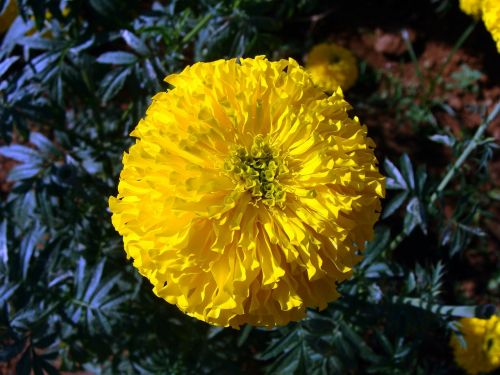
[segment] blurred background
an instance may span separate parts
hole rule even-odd
[[[500,60],[494,40],[481,21],[463,13],[455,0],[386,0],[372,1],[266,0],[138,1],[103,0],[0,0],[0,369],[1,374],[87,374],[463,374],[455,362],[449,342],[460,317],[489,318],[500,301],[500,196],[499,119],[491,115],[500,98]],[[322,312],[310,311],[306,320],[275,329],[213,327],[184,315],[152,293],[150,283],[141,277],[126,258],[121,238],[111,225],[107,199],[116,193],[123,153],[134,141],[128,135],[145,113],[154,93],[169,88],[162,78],[198,61],[265,55],[271,60],[292,57],[303,64],[312,46],[328,41],[347,48],[357,58],[358,80],[343,94],[378,146],[376,152],[389,189],[377,231],[352,279],[339,288],[343,296]]]

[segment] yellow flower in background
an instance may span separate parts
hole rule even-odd
[[[373,149],[374,144],[357,118],[348,118],[349,104],[344,100],[340,90],[329,97],[312,83],[307,72],[292,59],[271,62],[263,56],[195,64],[164,79],[175,88],[156,94],[144,118],[131,134],[138,139],[124,156],[117,196],[109,199],[113,225],[123,237],[125,250],[141,274],[152,282],[154,292],[189,315],[214,325],[237,327],[246,323],[261,326],[277,326],[303,318],[307,307],[323,308],[338,297],[337,284],[350,277],[354,265],[359,262],[366,241],[373,237],[373,225],[379,216],[380,200],[385,191],[384,179],[378,171]]]
[[[500,318],[494,315],[488,320],[473,318],[462,318],[460,321],[461,325],[460,329],[466,342],[467,347],[462,347],[456,335],[452,335],[451,340],[451,345],[453,349],[456,363],[461,367],[469,374],[473,375],[485,372],[490,372],[500,367]]]
[[[496,44],[498,52],[500,53],[500,0],[460,0],[459,4],[462,11],[467,14],[476,18],[482,17],[484,23],[486,28],[490,33]]]
[[[497,49],[500,54],[500,0],[482,0],[482,8],[483,20],[486,28],[491,34],[496,44]]]
[[[7,31],[17,16],[18,13],[17,4],[15,0],[8,0],[5,4],[4,9],[0,9],[0,34],[2,34]]]
[[[306,61],[306,68],[309,72],[314,83],[324,91],[328,93],[335,92],[340,85],[342,90],[346,90],[353,86],[358,77],[358,69],[356,59],[350,51],[342,47],[335,44],[330,44],[325,43],[314,46],[307,56]]]
[[[460,9],[466,14],[473,17],[478,18],[481,16],[481,7],[483,0],[460,0],[459,3]]]

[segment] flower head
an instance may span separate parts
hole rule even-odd
[[[340,46],[333,44],[322,43],[313,47],[307,56],[306,63],[306,69],[311,73],[311,78],[316,85],[329,94],[336,91],[339,86],[344,90],[346,90],[353,86],[358,77],[358,71],[356,59],[350,51]]]
[[[459,3],[460,9],[466,14],[473,17],[478,18],[481,16],[481,4],[483,0],[460,0]]]
[[[313,85],[307,72],[292,59],[272,62],[262,57],[194,64],[166,79],[174,88],[156,95],[144,118],[131,134],[138,139],[124,156],[117,197],[109,198],[113,224],[123,237],[126,252],[140,272],[151,281],[155,293],[191,316],[215,325],[236,327],[246,323],[262,326],[280,325],[303,318],[307,307],[324,307],[338,296],[336,284],[350,277],[352,268],[360,259],[366,241],[370,239],[380,210],[379,198],[384,195],[384,181],[378,170],[373,150],[374,144],[357,118],[348,118],[349,104],[344,100],[340,91],[329,97]]]
[[[488,372],[500,367],[500,318],[494,315],[488,320],[473,318],[462,318],[460,321],[461,325],[460,329],[467,346],[463,347],[456,335],[452,335],[451,342],[457,364],[467,371],[467,373],[473,375],[483,372]]]
[[[500,2],[497,0],[482,0],[482,5],[481,7],[483,16],[483,20],[486,28],[491,34],[496,44],[497,49],[500,54]]]

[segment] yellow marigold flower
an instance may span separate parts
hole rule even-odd
[[[483,20],[485,25],[487,29],[491,34],[496,44],[498,52],[500,53],[500,0],[482,0],[482,8]]]
[[[18,13],[17,4],[15,0],[8,0],[5,4],[4,9],[0,9],[0,34],[1,34],[7,31],[16,17]]]
[[[307,56],[306,61],[306,68],[309,72],[314,83],[327,93],[332,93],[340,86],[342,90],[346,90],[353,86],[358,77],[358,71],[356,59],[352,53],[348,50],[335,44],[322,43],[314,47]]]
[[[485,372],[489,372],[500,367],[500,318],[494,315],[488,320],[473,318],[462,318],[460,321],[461,325],[460,329],[466,342],[467,346],[463,348],[456,335],[452,335],[451,340],[451,345],[453,349],[456,362],[461,367],[469,374],[473,375]]]
[[[125,250],[141,274],[152,282],[154,292],[189,315],[215,325],[237,327],[246,323],[261,326],[281,325],[303,318],[307,307],[324,307],[338,296],[336,285],[349,277],[373,231],[380,209],[379,197],[384,196],[384,178],[379,174],[373,150],[374,144],[357,118],[348,118],[349,104],[344,100],[340,90],[330,97],[314,86],[305,70],[293,59],[271,62],[261,57],[198,63],[166,78],[174,88],[156,95],[144,118],[130,135],[139,138],[124,156],[117,196],[109,199],[113,225],[123,237]]]
[[[481,7],[483,0],[460,0],[459,3],[460,9],[466,14],[473,17],[478,18],[481,16]]]

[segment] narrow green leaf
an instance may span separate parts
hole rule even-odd
[[[211,326],[208,331],[207,338],[207,339],[211,340],[219,334],[224,331],[224,327]]]
[[[20,254],[21,274],[23,279],[26,279],[29,267],[34,251],[36,247],[40,242],[44,233],[43,227],[35,226],[30,231],[22,240],[20,246]]]
[[[132,64],[137,61],[137,57],[133,54],[128,52],[122,51],[114,51],[112,52],[106,52],[102,54],[98,57],[96,61],[103,64],[126,65]]]
[[[82,299],[84,290],[84,280],[85,276],[86,262],[85,258],[81,257],[80,257],[78,261],[77,268],[74,279],[74,284],[76,287],[76,291],[75,298],[78,299]]]
[[[121,295],[109,299],[101,305],[100,309],[103,310],[108,310],[112,308],[114,308],[119,305],[126,301],[130,300],[131,296],[127,294],[123,295],[122,293]]]
[[[415,274],[412,272],[410,272],[407,277],[407,289],[408,293],[410,293],[414,291],[416,287],[416,281]]]
[[[122,30],[120,33],[123,39],[124,39],[128,46],[132,48],[133,50],[139,54],[144,56],[149,54],[150,52],[148,48],[144,42],[138,37],[131,32],[127,30]]]
[[[22,18],[18,17],[13,22],[10,27],[4,35],[0,50],[0,56],[6,56],[11,53],[17,44],[18,40],[26,35],[32,25],[28,22],[24,22]]]
[[[464,231],[479,237],[486,237],[487,235],[485,231],[480,228],[475,226],[471,226],[460,223],[458,223],[458,227]]]
[[[427,171],[425,167],[426,166],[421,165],[417,168],[416,179],[416,191],[417,195],[422,196],[423,196],[424,192],[425,184],[427,180]]]
[[[253,328],[251,325],[247,324],[248,325],[245,325],[240,335],[239,336],[237,342],[237,346],[241,348],[246,341]]]
[[[431,136],[430,135],[429,139],[434,142],[443,144],[449,147],[453,147],[456,141],[456,140],[452,135],[442,134],[436,134]]]
[[[386,172],[392,179],[387,179],[386,186],[389,189],[407,189],[408,187],[406,181],[399,170],[387,157],[384,161],[384,168]]]
[[[105,259],[104,259],[98,263],[95,269],[91,274],[92,275],[87,287],[86,290],[83,300],[87,303],[89,303],[92,296],[95,292],[98,286],[102,276],[103,268],[104,270]]]
[[[120,278],[121,274],[118,274],[114,276],[109,280],[102,285],[100,287],[97,293],[95,293],[94,297],[93,295],[89,301],[90,306],[94,308],[98,308],[100,304],[102,299],[107,296],[108,293]]]
[[[321,335],[331,332],[335,329],[335,325],[330,319],[324,318],[314,318],[308,319],[302,321],[301,323],[304,328],[312,334]]]
[[[386,227],[377,227],[375,234],[375,238],[373,241],[369,242],[367,247],[365,251],[365,255],[360,266],[364,268],[372,264],[375,259],[385,250],[389,242],[390,236],[390,230]]]
[[[9,5],[10,1],[6,0],[0,0],[0,14],[3,14],[6,10]]]
[[[300,355],[301,349],[301,345],[296,344],[289,352],[285,353],[282,357],[277,360],[268,368],[268,372],[272,374],[280,375],[284,375],[295,374],[295,370],[296,370],[299,364]]]
[[[117,72],[113,72],[111,77],[106,76],[101,87],[105,90],[104,91],[102,97],[102,101],[106,102],[111,99],[118,94],[118,93],[123,87],[129,74],[130,74],[131,70],[127,68]]]
[[[12,56],[0,62],[0,77],[1,77],[5,74],[12,64],[14,64],[19,58],[19,56]]]
[[[363,359],[368,361],[372,363],[380,363],[381,359],[380,356],[376,355],[374,351],[368,346],[363,338],[359,335],[347,324],[340,324],[339,326],[344,336],[348,339],[351,344],[357,348]]]
[[[31,131],[29,141],[39,149],[45,156],[54,155],[59,155],[60,153],[59,151],[53,144],[49,139],[39,132]]]
[[[35,49],[52,51],[62,47],[64,44],[59,41],[52,39],[45,38],[36,36],[30,36],[19,39],[17,42],[20,45],[31,48]]]
[[[413,197],[409,202],[406,208],[406,214],[404,220],[404,232],[408,235],[413,231],[416,225],[420,225],[421,228],[425,235],[427,231],[424,214],[424,208],[417,197]]]
[[[412,190],[415,190],[415,180],[414,173],[410,158],[409,158],[407,154],[403,154],[400,159],[401,172],[403,175],[408,187]]]
[[[382,219],[384,219],[392,215],[403,203],[406,199],[408,197],[409,193],[408,191],[402,191],[395,195],[385,206],[382,215]]]
[[[36,162],[41,162],[42,159],[40,154],[34,150],[28,147],[20,145],[15,144],[7,146],[0,146],[0,155],[9,158],[13,159],[17,161],[25,163]]]
[[[97,310],[96,312],[96,316],[99,323],[104,330],[106,334],[111,335],[112,331],[111,325],[109,320],[108,319],[101,311]]]
[[[257,356],[259,360],[268,360],[282,354],[283,351],[288,350],[292,346],[297,345],[297,338],[298,334],[297,330],[294,330],[288,334],[284,337],[280,339],[273,345],[262,353]]]
[[[70,51],[74,54],[79,54],[80,52],[85,50],[93,46],[95,42],[95,36],[91,36],[90,39],[87,40],[82,43],[71,48]]]
[[[44,190],[36,195],[38,207],[40,208],[40,212],[42,216],[43,222],[50,228],[54,228],[54,216],[52,207],[52,203],[50,200],[50,198]]]
[[[4,284],[0,286],[0,308],[4,307],[3,306],[9,299],[19,287],[19,284],[13,284],[7,283],[9,284]]]
[[[379,330],[375,330],[375,337],[376,337],[378,342],[379,342],[386,353],[392,356],[394,351],[394,347],[393,346],[387,338],[384,333],[380,332]]]
[[[25,163],[25,164],[18,165],[14,167],[9,171],[8,178],[11,181],[17,181],[32,178],[39,174],[41,170],[41,166],[38,164]]]
[[[366,270],[365,273],[365,277],[368,278],[395,277],[394,276],[399,276],[399,272],[395,273],[393,269],[386,263],[378,262],[380,263],[374,263],[369,266]]]

